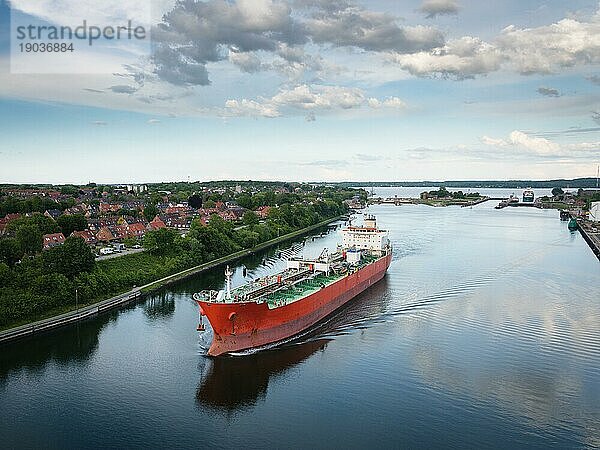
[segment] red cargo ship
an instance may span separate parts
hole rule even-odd
[[[208,351],[210,356],[262,347],[288,339],[300,334],[329,315],[363,291],[383,278],[391,262],[392,254],[387,231],[377,229],[375,216],[365,216],[364,226],[350,226],[342,230],[343,243],[334,254],[325,249],[317,259],[289,258],[286,270],[277,274],[259,279],[231,290],[231,270],[226,269],[227,289],[219,291],[204,291],[193,295],[200,308],[200,318],[207,316],[215,335]],[[204,329],[201,321],[199,331]]]

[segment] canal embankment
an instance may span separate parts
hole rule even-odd
[[[600,260],[600,233],[595,233],[587,229],[587,224],[578,222],[578,230],[597,258]]]
[[[325,220],[313,225],[267,241],[252,248],[243,250],[176,273],[139,287],[135,287],[129,291],[95,303],[88,305],[48,318],[11,328],[0,332],[0,344],[40,333],[49,331],[78,322],[108,311],[115,309],[142,298],[164,287],[202,272],[237,260],[244,257],[273,246],[307,234],[317,229],[339,220],[345,217],[340,215]]]

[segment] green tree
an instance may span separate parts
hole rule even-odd
[[[553,196],[560,196],[564,194],[564,193],[563,189],[559,187],[554,187],[551,192]]]
[[[53,248],[43,253],[43,259],[44,265],[47,273],[60,273],[71,279],[80,273],[93,271],[95,263],[95,258],[90,248],[82,238],[73,236],[66,239],[64,244]]]
[[[11,275],[11,271],[7,264],[0,262],[0,287],[6,286],[8,283]],[[2,321],[1,312],[0,313],[0,322]]]
[[[66,237],[70,236],[73,231],[84,231],[87,227],[87,220],[83,215],[79,214],[73,215],[60,215],[56,221],[60,227],[63,233]]]
[[[260,205],[255,205],[254,201],[251,195],[250,194],[242,193],[237,196],[236,201],[239,205],[247,209],[254,209],[255,207]]]
[[[65,185],[61,187],[61,194],[66,195],[77,196],[79,193],[79,188],[75,186],[71,185]]]
[[[197,194],[192,194],[188,199],[188,205],[194,209],[198,209],[202,207],[202,198],[201,196]]]
[[[260,237],[258,233],[251,231],[247,229],[241,229],[236,232],[235,237],[236,241],[241,247],[246,248],[251,248],[257,245],[260,241]]]
[[[16,232],[16,238],[19,243],[21,249],[23,253],[32,255],[42,250],[43,241],[42,234],[36,225],[32,224],[27,224],[18,228]]]
[[[28,217],[21,217],[10,222],[7,226],[7,232],[11,234],[16,234],[17,230],[21,227],[27,225],[32,225],[38,228],[39,231],[43,234],[47,234],[59,232],[60,228],[54,220],[39,213],[35,213]]]
[[[147,219],[145,220],[152,221],[154,218],[158,213],[158,211],[157,207],[153,204],[149,204],[144,207],[143,215]]]
[[[12,267],[17,262],[22,258],[23,254],[20,244],[18,240],[14,238],[5,238],[0,240],[0,261],[1,261]]]
[[[259,217],[255,212],[251,211],[247,211],[244,215],[243,218],[243,222],[245,225],[249,225],[249,226],[258,224],[259,222]]]
[[[147,232],[143,239],[143,247],[154,253],[162,255],[173,251],[178,238],[180,238],[179,234],[176,230],[165,228]]]

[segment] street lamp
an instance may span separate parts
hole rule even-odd
[[[76,287],[75,291],[76,295],[76,312],[78,312],[78,290]]]

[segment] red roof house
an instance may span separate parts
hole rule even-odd
[[[43,235],[43,249],[46,250],[56,246],[61,245],[63,244],[65,240],[65,236],[61,233],[52,233],[54,234],[49,234]]]

